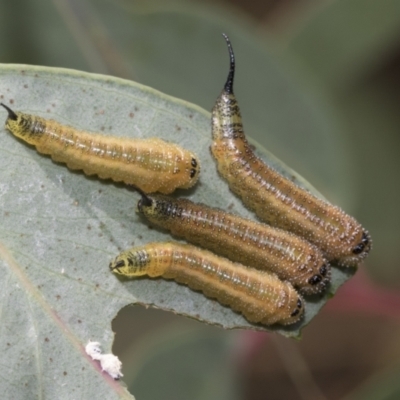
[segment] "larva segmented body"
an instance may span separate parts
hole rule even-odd
[[[189,242],[203,247],[229,259],[260,270],[265,270],[277,274],[279,278],[288,281],[304,294],[313,294],[323,291],[329,283],[330,277],[330,267],[320,251],[312,244],[288,232],[246,219],[202,204],[198,204],[186,199],[180,199],[159,195],[147,195],[142,192],[142,198],[138,204],[137,210],[147,218],[152,224],[168,230],[176,236],[185,238]]]
[[[243,314],[250,322],[268,325],[277,324],[289,325],[297,322],[302,316],[304,312],[304,303],[301,297],[288,282],[282,282],[274,275],[252,269],[217,256],[210,252],[188,245],[173,243],[150,243],[144,246],[133,248],[121,253],[110,265],[110,269],[115,273],[129,277],[135,277],[145,275],[152,277],[162,277],[166,279],[171,279],[189,286],[192,289],[201,291],[208,297],[217,299],[221,304],[230,306],[234,310]]]
[[[177,188],[188,188],[194,185],[198,179],[200,167],[197,157],[191,152],[176,145],[157,138],[143,139],[137,139],[108,136],[77,130],[72,127],[63,125],[53,120],[49,120],[33,115],[13,111],[2,103],[8,112],[6,126],[14,135],[35,146],[38,152],[51,155],[54,161],[66,163],[69,168],[83,170],[86,175],[96,175],[104,179],[111,179],[117,182],[121,181],[138,186],[147,193],[158,191],[165,194],[171,193]]]
[[[231,190],[240,197],[245,205],[256,213],[259,218],[269,224],[291,232],[306,239],[321,249],[327,259],[343,266],[355,266],[366,257],[371,248],[372,243],[369,233],[353,218],[345,213],[341,209],[318,198],[296,185],[259,159],[254,153],[247,142],[243,129],[239,107],[233,92],[233,84],[235,64],[233,51],[228,37],[224,34],[230,54],[230,69],[225,86],[212,111],[212,130],[213,142],[210,150],[217,162],[219,172],[228,182]]]

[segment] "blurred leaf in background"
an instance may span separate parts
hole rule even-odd
[[[235,1],[216,4],[192,1],[41,0],[0,2],[0,17],[3,33],[0,37],[0,61],[66,67],[132,79],[210,110],[226,77],[228,58],[221,32],[229,33],[238,59],[235,91],[241,106],[246,132],[308,179],[329,199],[357,217],[371,231],[375,246],[367,264],[372,275],[398,288],[399,261],[397,228],[400,224],[398,180],[394,176],[399,167],[398,146],[398,76],[399,1],[340,0],[323,3],[287,0],[275,1]],[[114,324],[117,334],[115,351],[124,362],[125,381],[137,397],[178,398],[180,367],[190,376],[204,372],[203,378],[181,388],[187,398],[229,398],[264,399],[267,392],[269,398],[338,398],[352,391],[357,399],[356,386],[372,385],[380,399],[399,392],[397,381],[380,377],[379,370],[399,363],[394,341],[387,338],[399,330],[395,311],[387,315],[383,310],[400,305],[397,291],[377,291],[358,274],[329,304],[325,312],[307,329],[302,344],[285,345],[269,340],[267,334],[234,334],[159,312],[155,314],[133,307],[125,308]],[[70,200],[78,198],[81,204],[91,201],[99,183],[65,170],[59,173],[87,188],[81,194],[77,185]],[[59,115],[84,127],[102,125],[100,121],[85,121],[86,110],[80,110],[77,96],[76,107]],[[135,197],[119,193],[124,210],[133,215]],[[357,359],[362,352],[370,356],[367,369],[356,363],[345,369],[349,359]],[[277,348],[284,366],[281,371],[265,349]],[[116,187],[100,184],[108,197],[115,198]],[[317,363],[311,349],[317,349],[328,364]],[[40,163],[43,158],[27,148],[22,151]],[[245,360],[250,364],[246,371],[235,372],[232,363],[240,370]],[[365,324],[358,324],[357,314],[367,313]],[[109,321],[105,320],[93,330],[108,329]],[[110,129],[120,129],[114,120],[105,121]],[[113,215],[111,204],[95,197]],[[46,109],[50,104],[35,104],[34,110]],[[132,240],[128,227],[123,246]],[[199,389],[199,383],[213,387],[209,391]],[[390,390],[380,390],[388,381],[392,385]],[[99,297],[99,310],[108,303]],[[93,248],[93,257],[100,257],[99,249]],[[380,327],[369,336],[371,325]],[[89,333],[75,327],[82,337]],[[347,319],[343,314],[346,310],[353,313]],[[329,318],[330,313],[338,313],[337,319]],[[376,372],[372,383],[365,380]],[[111,338],[105,334],[103,340],[109,344]],[[291,353],[295,362],[286,362]],[[107,225],[98,231],[104,235]]]

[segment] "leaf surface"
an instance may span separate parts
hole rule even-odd
[[[0,199],[2,207],[2,220],[0,228],[0,255],[2,274],[1,306],[3,318],[1,344],[10,354],[13,364],[13,379],[19,379],[28,394],[39,392],[51,398],[53,392],[76,390],[87,398],[101,388],[108,398],[130,398],[124,389],[99,371],[99,366],[85,355],[83,348],[89,339],[102,342],[104,352],[110,352],[113,336],[110,327],[111,320],[123,306],[132,303],[150,305],[228,328],[267,329],[248,323],[242,316],[194,291],[170,281],[144,279],[121,281],[108,270],[108,263],[123,249],[153,241],[171,240],[167,233],[151,229],[135,212],[138,195],[115,183],[87,177],[79,172],[74,172],[42,155],[1,128],[0,165]],[[14,109],[54,119],[81,129],[105,132],[115,136],[158,137],[175,142],[197,153],[202,163],[200,182],[190,191],[179,191],[178,195],[224,209],[232,207],[232,211],[248,217],[253,217],[229,190],[227,185],[218,175],[209,151],[210,139],[210,114],[198,107],[137,84],[119,79],[60,69],[11,65],[0,67],[0,96],[2,101]],[[323,299],[307,301],[304,325],[310,321],[329,297],[328,292]],[[263,151],[263,158],[284,173],[293,176],[293,172],[268,153]],[[332,292],[347,278],[347,273],[334,269]],[[287,336],[298,336],[301,325],[292,328],[274,329]],[[307,183],[298,178],[298,183],[309,188]]]

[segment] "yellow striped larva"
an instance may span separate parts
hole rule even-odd
[[[304,302],[301,297],[288,282],[282,282],[274,275],[246,267],[190,245],[174,243],[150,243],[144,246],[133,248],[121,253],[115,260],[110,263],[110,269],[115,273],[129,277],[135,277],[145,275],[152,277],[161,277],[174,280],[187,285],[192,289],[201,291],[208,297],[217,299],[221,304],[226,305],[243,314],[248,321],[267,325],[278,324],[287,325],[292,324],[300,320],[304,313]]]
[[[233,84],[235,64],[234,55],[228,36],[224,35],[227,42],[230,55],[230,68],[227,80],[221,94],[218,98],[212,112],[212,130],[213,142],[210,150],[217,162],[219,172],[227,181],[231,190],[240,197],[245,205],[256,213],[259,218],[269,224],[291,232],[306,239],[321,249],[327,259],[341,266],[355,266],[366,257],[371,248],[372,243],[369,233],[353,218],[345,213],[341,209],[318,198],[295,184],[280,174],[257,157],[247,142],[243,129],[239,107],[233,92]]]
[[[134,185],[149,193],[158,191],[165,194],[169,194],[177,188],[188,188],[194,185],[198,179],[200,170],[200,165],[197,157],[191,152],[176,145],[157,138],[137,139],[108,136],[78,130],[70,126],[63,125],[53,120],[48,120],[38,116],[13,111],[5,105],[1,104],[8,112],[8,117],[6,121],[6,128],[19,138],[35,146],[38,152],[51,155],[54,161],[65,163],[71,169],[83,170],[86,175],[97,175],[101,178]]]
[[[142,197],[138,204],[137,211],[142,214],[154,225],[168,230],[174,235],[185,238],[187,241],[212,251],[233,261],[238,262],[250,267],[275,273],[279,278],[288,281],[304,294],[313,294],[323,291],[330,282],[330,267],[318,248],[305,240],[288,232],[246,219],[202,204],[198,204],[186,199],[180,199],[159,195],[147,195],[141,191]]]

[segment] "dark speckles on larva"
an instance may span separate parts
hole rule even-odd
[[[166,194],[173,192],[176,188],[189,188],[197,182],[200,171],[200,165],[196,156],[191,152],[177,145],[157,138],[141,139],[124,138],[80,131],[70,126],[63,125],[53,120],[49,120],[36,116],[13,111],[2,103],[9,113],[6,123],[6,128],[11,131],[14,135],[35,146],[38,152],[50,155],[55,161],[66,163],[69,168],[82,170],[88,175],[96,175],[104,179],[111,179],[117,182],[121,181],[136,186],[149,193],[157,191]]]
[[[281,279],[286,280],[305,294],[311,294],[323,291],[329,283],[330,277],[330,268],[319,249],[305,240],[285,231],[246,219],[230,213],[201,204],[197,204],[187,199],[180,199],[159,195],[150,195],[142,193],[142,197],[138,204],[137,210],[149,220],[153,225],[169,230],[173,235],[184,238],[191,243],[199,245],[231,260],[261,270],[265,270],[277,274]]]
[[[269,224],[291,232],[306,239],[316,245],[324,254],[327,259],[343,266],[355,266],[367,256],[371,248],[371,239],[367,231],[352,217],[348,215],[340,209],[318,198],[301,188],[266,164],[256,156],[247,141],[243,129],[240,111],[233,90],[233,84],[235,65],[235,60],[231,44],[228,38],[224,35],[227,42],[230,55],[230,68],[227,80],[223,90],[216,102],[212,114],[212,130],[213,142],[210,150],[217,162],[219,172],[227,181],[231,190],[240,197],[246,206],[255,212],[260,219]]]
[[[280,281],[275,275],[249,268],[217,256],[210,252],[193,246],[174,243],[150,243],[144,246],[128,250],[122,253],[110,264],[110,268],[114,273],[133,278],[142,275],[172,279],[204,293],[208,297],[217,299],[221,304],[226,305],[243,314],[249,322],[268,325],[277,324],[287,325],[292,324],[300,320],[305,312],[301,297],[289,283]],[[142,264],[144,253],[147,261],[143,268],[136,267]]]

